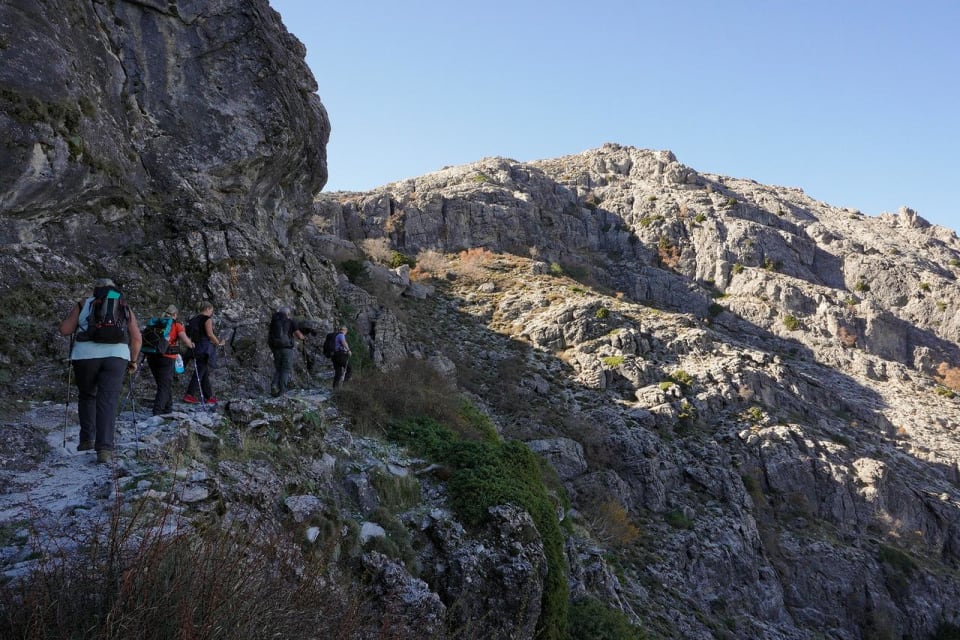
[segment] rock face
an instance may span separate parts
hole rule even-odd
[[[550,495],[564,526],[566,579],[572,598],[597,598],[657,638],[946,638],[960,627],[960,404],[959,239],[907,209],[873,218],[807,198],[800,190],[699,173],[669,153],[611,145],[574,155],[526,164],[495,157],[361,193],[315,194],[326,182],[325,145],[330,127],[298,44],[264,0],[197,2],[14,1],[0,5],[0,281],[0,381],[5,397],[41,401],[8,426],[12,438],[0,452],[10,522],[22,520],[34,497],[57,491],[56,469],[78,463],[57,448],[65,342],[51,337],[57,322],[96,277],[111,276],[121,284],[140,317],[212,299],[219,333],[228,344],[214,384],[230,400],[221,411],[147,422],[124,441],[156,465],[129,464],[134,498],[166,496],[164,445],[191,450],[192,466],[170,496],[184,517],[218,514],[233,522],[262,522],[296,536],[291,545],[349,558],[374,597],[370,610],[395,616],[397,637],[479,627],[490,637],[530,638],[555,590],[545,589],[548,550],[530,516],[513,505],[494,506],[485,529],[470,532],[452,517],[442,470],[353,431],[350,414],[331,407],[328,392],[265,402],[271,364],[263,337],[271,308],[286,302],[321,336],[335,324],[347,323],[365,363],[386,371],[407,357],[418,359],[469,395],[505,439],[525,441],[550,467]],[[55,527],[61,512],[81,520],[91,508],[85,469],[75,469],[77,503],[47,504],[43,524]],[[411,483],[418,498],[392,514],[385,506],[392,484],[428,469],[437,473]],[[302,386],[329,384],[309,342],[296,371]],[[22,570],[32,557],[23,544],[10,542],[0,557]],[[294,458],[244,457],[246,442]],[[96,496],[113,496],[113,484],[100,477]]]
[[[509,424],[504,435],[525,439],[553,465],[589,534],[573,547],[571,573],[579,578],[593,539],[609,547],[633,539],[628,525],[639,523],[656,544],[631,543],[634,565],[612,588],[603,571],[587,591],[633,614],[668,637],[856,638],[924,636],[959,623],[954,601],[960,593],[957,407],[960,242],[951,231],[928,224],[908,209],[874,218],[812,200],[801,191],[697,173],[666,153],[607,145],[575,156],[525,164],[494,158],[364,192],[322,195],[315,206],[337,234],[356,242],[385,237],[399,252],[428,261],[430,250],[447,252],[445,283],[438,286],[427,332],[411,323],[412,338],[431,341],[457,364],[459,377]],[[726,632],[703,621],[725,618]]]
[[[319,303],[335,285],[333,274],[297,241],[311,197],[326,183],[326,144],[331,126],[303,58],[305,48],[287,32],[267,1],[108,2],[13,1],[0,6],[0,127],[6,140],[0,151],[0,287],[19,304],[48,309],[51,319],[64,314],[96,277],[109,276],[122,286],[139,316],[156,315],[172,301],[188,314],[203,299],[215,300],[226,338],[246,343],[245,323],[262,323],[278,302],[294,303],[299,312],[330,312]],[[51,345],[42,328],[33,328],[25,338],[40,345]],[[285,269],[288,260],[300,268]]]

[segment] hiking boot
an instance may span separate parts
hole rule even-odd
[[[199,403],[198,399],[193,396],[194,395],[187,394],[182,398],[183,402],[192,404],[196,404]]]
[[[86,440],[80,442],[77,447],[78,452],[94,449],[95,445],[95,441],[90,440]]]
[[[113,454],[112,450],[104,449],[97,451],[97,464],[107,464],[113,461]]]
[[[206,399],[206,404],[211,405],[215,405],[219,402],[218,401],[216,397],[211,397]]]

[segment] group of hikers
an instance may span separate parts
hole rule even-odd
[[[77,303],[61,321],[59,331],[62,336],[72,336],[70,358],[78,395],[78,413],[80,428],[78,451],[95,450],[99,464],[112,462],[115,442],[115,422],[125,373],[136,375],[145,359],[156,382],[156,392],[153,403],[153,416],[168,414],[173,410],[173,381],[175,372],[185,372],[184,361],[192,363],[187,389],[182,399],[185,403],[215,406],[218,402],[212,388],[210,374],[216,363],[218,349],[224,344],[214,331],[214,305],[208,301],[201,302],[196,313],[184,326],[177,318],[179,311],[175,305],[168,306],[159,318],[152,318],[142,331],[135,315],[111,278],[96,280],[92,294]],[[271,395],[276,397],[287,393],[295,359],[295,339],[303,340],[317,330],[293,319],[291,307],[282,306],[271,318],[267,341],[274,358],[274,373],[271,383]],[[323,350],[334,366],[333,388],[336,389],[351,377],[350,357],[352,353],[346,339],[347,327],[340,327],[338,331],[327,334]]]

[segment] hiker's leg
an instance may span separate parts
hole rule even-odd
[[[199,359],[195,357],[194,362],[185,364],[186,371],[190,372],[188,385],[184,395],[187,395],[197,397],[199,390]]]
[[[213,395],[210,377],[210,360],[208,355],[203,355],[198,357],[197,361],[199,366],[200,374],[200,388],[203,394],[204,400],[209,400],[214,397]]]
[[[286,392],[293,364],[294,351],[291,347],[284,349],[279,349],[280,355],[280,367],[278,385],[278,389],[281,394]]]
[[[349,356],[348,356],[344,366],[345,366],[345,372],[343,382],[349,381],[351,377],[352,373],[352,369],[351,365],[349,361]]]
[[[96,399],[96,439],[95,450],[113,449],[115,437],[114,432],[117,408],[128,361],[123,358],[110,357],[101,359],[101,365],[98,376],[98,389]]]
[[[156,415],[161,412],[162,408],[161,399],[161,389],[162,385],[161,380],[161,374],[159,370],[161,356],[154,354],[150,354],[145,358],[156,384],[156,391],[153,403],[152,410],[153,414]]]
[[[153,408],[154,415],[156,415],[170,411],[172,407],[172,391],[174,368],[174,360],[163,356],[156,356],[156,364],[151,356],[151,369],[157,382],[157,392]]]
[[[272,351],[274,362],[274,371],[271,383],[271,394],[276,395],[280,394],[280,389],[282,366],[282,349],[273,348]]]
[[[78,391],[78,415],[80,428],[79,438],[81,443],[94,441],[96,424],[97,374],[100,364],[100,359],[73,360],[74,374]]]

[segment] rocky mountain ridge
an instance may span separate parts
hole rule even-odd
[[[493,157],[360,193],[313,194],[325,183],[328,122],[298,44],[266,2],[51,2],[9,2],[0,9],[0,129],[9,134],[0,165],[0,375],[9,448],[3,451],[3,571],[12,580],[59,556],[39,538],[73,549],[60,528],[173,509],[191,540],[212,524],[256,523],[271,532],[301,579],[320,557],[323,570],[308,582],[344,613],[360,600],[360,638],[387,632],[364,624],[388,618],[392,637],[561,637],[562,620],[583,621],[583,603],[595,602],[633,624],[633,635],[668,638],[949,638],[960,626],[960,504],[958,375],[960,239],[907,209],[875,218],[813,200],[800,190],[696,172],[669,153],[610,144],[567,157],[528,163]],[[53,335],[59,317],[102,274],[116,278],[140,316],[211,299],[226,348],[215,383],[224,402],[216,415],[181,407],[164,419],[127,414],[117,469],[93,468],[59,440],[76,407],[63,399],[67,342]],[[392,418],[416,418],[460,397],[488,426],[467,434],[497,454],[531,450],[549,463],[542,478],[563,541],[552,539],[542,507],[493,504],[480,525],[457,509],[458,467],[384,437]],[[276,402],[265,398],[271,363],[263,337],[270,311],[283,301],[318,331],[346,322],[361,360],[355,389],[331,399],[324,365],[309,341],[298,366],[299,394]],[[57,484],[58,473],[76,481],[63,499],[30,492]],[[405,388],[389,414],[370,409]],[[334,612],[307,607],[303,619]],[[437,392],[413,403],[414,389]]]

